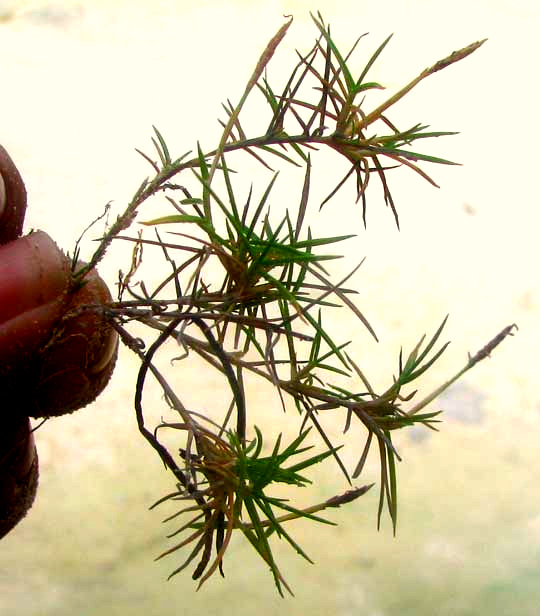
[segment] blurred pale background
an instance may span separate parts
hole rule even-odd
[[[83,229],[111,200],[117,213],[148,172],[133,148],[148,150],[152,123],[159,127],[176,155],[194,147],[198,138],[207,150],[218,141],[222,100],[237,100],[262,48],[291,12],[296,19],[271,69],[272,76],[295,61],[294,49],[307,50],[316,35],[308,13],[319,9],[344,47],[369,30],[358,51],[359,63],[391,32],[396,33],[371,75],[392,90],[453,50],[488,36],[489,42],[471,57],[422,83],[395,111],[408,124],[419,122],[461,134],[425,144],[425,151],[462,162],[462,167],[426,169],[442,187],[438,191],[413,174],[399,174],[392,185],[403,229],[399,233],[376,191],[371,195],[367,232],[349,191],[321,213],[320,223],[339,232],[358,230],[351,252],[368,259],[353,281],[360,290],[359,304],[382,340],[377,346],[358,328],[358,359],[373,381],[382,385],[394,368],[399,346],[410,347],[422,333],[433,331],[446,313],[451,313],[445,338],[454,342],[423,384],[426,390],[448,376],[505,325],[516,321],[520,331],[434,406],[447,412],[440,434],[408,433],[399,438],[400,521],[396,539],[386,522],[377,534],[375,491],[347,509],[331,512],[338,528],[295,526],[292,530],[316,565],[305,563],[284,546],[277,554],[296,598],[280,600],[267,570],[239,539],[229,550],[225,580],[212,578],[198,594],[188,574],[164,581],[176,561],[151,561],[167,545],[159,511],[148,512],[148,506],[172,487],[160,464],[137,433],[132,406],[135,361],[125,352],[110,387],[90,409],[46,424],[37,434],[42,482],[32,513],[0,544],[0,615],[33,616],[278,614],[453,615],[537,615],[540,602],[540,496],[538,490],[540,287],[538,280],[539,197],[535,184],[539,132],[537,83],[539,4],[531,0],[405,1],[262,2],[71,1],[0,2],[0,140],[16,160],[28,187],[30,206],[26,227],[43,228],[69,250]],[[293,422],[261,395],[261,406],[276,432],[291,429]],[[314,501],[346,488],[338,473],[328,466]],[[113,285],[120,262],[113,251],[100,270]],[[204,374],[182,373],[182,382],[204,388]],[[354,334],[350,323],[337,323],[346,338]],[[365,481],[377,481],[376,466],[371,465]],[[90,254],[92,247],[87,239],[82,254]],[[316,173],[333,173],[315,163]],[[298,183],[290,186],[297,201]]]

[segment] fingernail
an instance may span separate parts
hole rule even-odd
[[[6,205],[6,193],[5,184],[2,176],[0,173],[0,220],[3,215],[5,211]]]

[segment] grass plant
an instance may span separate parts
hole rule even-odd
[[[402,460],[392,441],[392,432],[418,424],[435,431],[441,412],[427,408],[442,391],[486,356],[513,330],[509,325],[440,387],[417,400],[415,381],[435,364],[449,343],[442,341],[445,318],[432,336],[421,336],[415,347],[398,355],[397,371],[383,391],[376,391],[347,349],[351,341],[334,339],[324,324],[337,306],[349,311],[376,341],[375,331],[354,300],[355,290],[345,286],[362,263],[355,263],[343,280],[333,281],[324,264],[339,257],[339,245],[353,235],[314,236],[307,223],[311,181],[319,149],[329,149],[345,159],[349,168],[319,205],[336,204],[341,187],[353,181],[366,226],[369,183],[381,184],[384,201],[399,228],[398,210],[387,177],[395,167],[404,167],[436,186],[423,166],[456,164],[424,152],[423,145],[434,138],[456,134],[416,123],[399,129],[388,115],[396,104],[423,80],[474,53],[485,41],[476,42],[435,63],[383,102],[370,109],[370,92],[384,87],[368,78],[370,70],[392,38],[384,40],[357,71],[353,67],[358,40],[350,51],[341,50],[319,12],[312,16],[317,38],[308,53],[300,53],[285,83],[278,88],[269,75],[269,62],[293,22],[289,17],[265,48],[237,105],[225,101],[221,135],[215,148],[206,152],[200,146],[179,156],[173,155],[164,136],[154,127],[151,153],[140,152],[151,168],[124,211],[108,229],[89,263],[76,274],[81,276],[98,264],[113,241],[128,241],[134,245],[128,273],[120,273],[118,300],[101,308],[127,345],[141,360],[133,401],[139,429],[171,474],[174,488],[153,506],[172,500],[179,509],[165,521],[179,524],[169,536],[175,543],[158,557],[183,553],[171,576],[194,564],[193,578],[201,585],[216,571],[224,573],[224,557],[234,533],[242,534],[270,569],[278,592],[292,592],[274,557],[272,542],[276,536],[285,541],[303,558],[310,559],[286,528],[290,520],[303,518],[315,523],[328,523],[332,508],[352,505],[373,486],[360,481],[370,449],[378,451],[380,470],[377,522],[387,510],[395,533],[398,517],[396,461]],[[211,412],[191,409],[171,384],[179,363],[197,355],[227,383],[231,397]],[[258,379],[272,384],[277,418],[283,409],[298,416],[297,435],[280,435],[270,447],[266,434],[251,422],[245,382]],[[304,508],[293,503],[296,490],[311,483],[306,474],[314,467],[333,460],[341,469],[347,489],[323,501]],[[281,164],[304,170],[299,199],[276,214],[269,206]],[[243,197],[236,185],[246,153],[270,173],[268,182],[260,191],[254,186]],[[148,422],[143,393],[149,376],[158,382],[166,402],[167,418],[153,424]],[[343,421],[344,442],[356,451],[356,463],[349,469],[324,427],[324,416]],[[142,273],[145,249],[160,249],[164,271],[159,283],[149,289]],[[259,95],[268,110],[257,133],[244,127],[242,113],[248,101]],[[141,205],[157,197],[169,212],[156,218],[143,214]],[[157,356],[171,346],[180,356],[167,372],[158,366]],[[365,431],[365,443],[347,442],[349,428],[356,421]],[[279,483],[291,487],[291,500],[276,497],[272,491]],[[175,448],[166,445],[162,433],[174,434]],[[143,224],[138,232],[131,231],[134,220]]]

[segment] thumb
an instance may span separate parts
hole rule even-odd
[[[10,372],[26,361],[47,339],[55,322],[60,318],[66,299],[70,281],[69,262],[63,253],[46,233],[39,231],[0,247],[0,374]]]

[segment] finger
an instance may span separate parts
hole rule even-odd
[[[41,230],[0,247],[0,324],[24,312],[38,307],[48,303],[67,291],[70,278],[69,262],[63,253],[49,236]]]
[[[33,436],[28,418],[15,416],[3,417],[2,431],[0,433],[0,538],[7,534],[27,513],[34,501],[38,482],[38,459]]]
[[[60,317],[66,304],[70,280],[69,261],[47,234],[40,231],[0,247],[0,375],[10,374],[30,358],[34,352],[46,342],[54,325]]]
[[[107,384],[113,372],[117,357],[118,347],[118,335],[108,322],[100,307],[112,301],[109,289],[94,269],[93,270],[86,275],[85,284],[73,293],[62,317],[45,348],[39,356],[39,381],[33,396],[34,404],[27,404],[26,413],[32,417],[54,416],[72,412],[93,402]]]
[[[26,190],[22,178],[10,156],[2,146],[0,147],[0,244],[6,243],[15,239],[21,235],[22,231],[27,203],[27,199]]]

